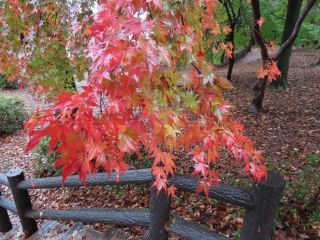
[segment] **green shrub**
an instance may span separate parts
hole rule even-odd
[[[57,155],[54,151],[49,153],[49,146],[48,148],[49,137],[45,137],[45,138],[41,140],[37,147],[33,150],[36,160],[33,165],[34,171],[34,177],[43,177],[60,176],[62,173],[62,169],[54,166],[54,163],[60,156],[59,152]],[[140,149],[140,157],[136,154],[126,154],[125,158],[126,162],[130,164],[134,169],[146,168],[150,168],[152,165],[152,159],[148,158],[147,152],[142,146]],[[102,167],[98,169],[98,172],[103,172],[105,171]],[[117,192],[121,190],[121,189],[117,187]]]
[[[316,173],[319,171],[320,163],[320,153],[311,153],[306,156],[306,160],[307,160],[299,175],[298,181],[296,182],[294,186],[292,186],[293,190],[293,195],[294,199],[300,202],[302,202],[306,205],[314,206],[314,199],[316,199],[319,194],[318,189],[320,189],[320,175]]]
[[[8,80],[6,76],[7,75],[1,74],[0,75],[0,89],[17,89],[18,87],[18,83],[15,81],[8,81]]]
[[[0,94],[0,135],[5,134],[11,133],[23,128],[23,123],[26,119],[27,115],[24,104],[22,100],[16,97],[9,97],[1,96]]]
[[[126,154],[125,159],[126,162],[132,166],[130,167],[136,168],[134,169],[151,168],[153,161],[153,159],[149,157],[148,158],[148,153],[146,149],[142,146],[140,148],[140,156],[134,153],[135,154]]]
[[[34,165],[34,173],[35,177],[45,177],[58,176],[62,174],[61,168],[58,168],[53,165],[56,160],[60,157],[60,154],[55,154],[57,153],[51,152],[49,154],[49,146],[48,148],[49,137],[45,137],[45,138],[41,140],[37,147],[33,150],[33,152],[36,158],[36,161]]]

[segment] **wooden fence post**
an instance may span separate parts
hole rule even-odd
[[[271,240],[272,234],[274,229],[275,223],[276,214],[278,206],[283,195],[284,188],[286,183],[282,176],[277,173],[273,172],[268,172],[268,176],[266,181],[264,181],[260,184],[254,186],[253,189],[255,196],[255,207],[251,209],[246,209],[243,227],[241,233],[241,240]]]
[[[17,168],[17,169],[10,170],[7,174],[8,181],[13,195],[13,197],[21,223],[25,237],[28,238],[29,237],[38,230],[36,221],[32,218],[28,218],[24,216],[27,211],[32,209],[32,206],[28,192],[28,190],[22,189],[17,189],[17,187],[18,183],[24,180],[24,174],[22,170],[22,169]]]
[[[168,233],[166,229],[166,224],[169,220],[170,214],[170,206],[171,200],[163,190],[157,194],[157,190],[154,186],[151,190],[150,205],[150,239],[153,240],[168,240]]]
[[[10,231],[12,229],[12,225],[7,211],[6,209],[0,206],[0,232],[4,232],[3,233]],[[0,192],[0,198],[1,196],[1,190]]]

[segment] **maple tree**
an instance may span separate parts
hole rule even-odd
[[[204,52],[207,46],[204,40],[204,31],[210,31],[213,36],[218,36],[221,32],[219,24],[213,13],[217,10],[218,1],[214,0],[197,1],[121,0],[101,1],[97,13],[91,18],[92,23],[81,35],[88,38],[88,56],[90,60],[90,72],[87,85],[83,87],[84,92],[64,92],[57,96],[52,108],[36,111],[25,125],[30,137],[26,150],[33,149],[45,135],[50,137],[49,149],[61,153],[61,157],[55,162],[55,166],[62,166],[62,175],[64,180],[73,173],[79,173],[80,180],[85,181],[87,174],[93,174],[100,165],[108,172],[115,171],[118,177],[130,166],[123,160],[126,153],[139,153],[139,149],[142,145],[154,160],[152,169],[155,179],[154,185],[158,191],[166,190],[169,195],[174,195],[174,186],[168,186],[168,177],[174,175],[177,160],[175,153],[181,148],[186,149],[193,157],[195,169],[194,174],[199,175],[200,180],[197,192],[203,191],[207,194],[210,186],[219,179],[215,167],[224,149],[244,168],[245,173],[249,172],[257,181],[266,176],[266,168],[263,164],[262,152],[255,149],[254,142],[243,135],[243,126],[235,120],[230,111],[231,107],[223,98],[220,90],[233,87],[230,82],[216,73],[213,65],[206,61]],[[232,50],[232,44],[220,46],[226,51]],[[10,8],[15,8],[11,0]]]
[[[75,91],[75,78],[81,81],[84,77],[85,68],[87,64],[85,51],[86,39],[81,37],[81,34],[77,34],[73,29],[76,25],[76,21],[84,21],[88,16],[91,7],[94,1],[36,1],[4,0],[0,2],[0,43],[1,47],[0,52],[0,72],[4,72],[10,79],[25,79],[24,83],[28,82],[33,84],[30,86],[37,86],[37,90],[47,94],[49,96],[55,96],[66,90]]]

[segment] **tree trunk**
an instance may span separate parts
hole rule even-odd
[[[299,16],[302,5],[303,0],[288,0],[287,12],[286,16],[285,25],[283,30],[282,39],[281,45],[289,38],[292,33]],[[286,88],[288,83],[287,80],[287,76],[289,67],[293,44],[290,45],[290,46],[285,49],[279,57],[277,63],[278,67],[281,72],[281,77],[280,77],[276,80],[272,82],[272,86],[276,87],[277,88],[279,87]]]
[[[260,4],[259,0],[252,0],[251,2],[253,13],[253,19],[254,23],[253,32],[255,40],[258,45],[260,49],[263,62],[263,66],[264,68],[270,59],[269,54],[268,56],[268,51],[261,33],[260,27],[258,24],[258,20],[259,20],[261,16],[260,11]],[[249,112],[254,113],[262,112],[263,110],[263,102],[266,85],[267,81],[267,77],[263,78],[265,79],[256,79],[252,88],[252,100],[251,105],[249,108]]]
[[[252,100],[251,105],[249,108],[249,112],[255,114],[259,112],[263,112],[263,101],[265,93],[265,90],[267,82],[267,77],[266,77],[263,79],[256,78],[256,79],[252,88],[252,93],[253,97]]]
[[[223,52],[220,59],[220,63],[223,64],[226,62],[224,60],[225,56],[225,52]]]
[[[229,59],[229,64],[227,78],[230,81],[232,81],[232,74],[233,68],[235,61],[235,56],[234,54],[235,48],[234,48],[232,52],[232,57],[233,58]],[[235,47],[234,41],[234,34],[235,26],[231,25],[232,33],[231,31],[228,37],[229,42],[231,42]]]
[[[234,55],[232,59],[230,59],[228,70],[227,79],[232,82],[232,76],[233,68],[235,61]]]

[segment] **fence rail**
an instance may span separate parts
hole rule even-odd
[[[187,221],[178,216],[176,216],[174,220],[174,223],[169,226],[169,231],[179,236],[191,239],[203,239],[222,240],[226,240],[230,239],[226,237],[215,233],[202,226],[202,225]]]
[[[7,181],[7,176],[3,174],[0,174],[0,185],[3,184],[1,185],[9,186],[8,179]]]
[[[86,182],[79,181],[78,175],[74,175],[67,178],[64,183],[63,187],[70,187],[93,186],[117,185],[136,184],[147,184],[152,182],[153,176],[150,169],[141,169],[137,170],[132,170],[128,171],[121,175],[120,181],[117,182],[116,174],[111,172],[109,177],[106,173],[98,173],[94,176],[88,176]],[[26,180],[20,182],[17,186],[18,189],[43,189],[58,188],[62,187],[62,177],[60,175],[59,177],[41,178]]]
[[[208,197],[217,199],[218,200],[236,205],[247,208],[253,208],[255,203],[254,196],[251,192],[245,189],[239,188],[234,187],[220,182],[218,186],[212,185],[209,189]],[[194,178],[189,176],[185,176],[177,174],[170,182],[178,189],[187,192],[193,193],[197,190],[198,180]],[[205,193],[200,193],[203,195]]]
[[[146,209],[118,209],[96,208],[89,209],[81,209],[59,210],[51,210],[46,209],[42,210],[31,210],[26,212],[26,216],[30,218],[39,219],[62,220],[71,220],[77,222],[89,223],[93,223],[114,224],[122,226],[149,226],[150,222],[150,212]]]
[[[81,209],[58,210],[48,209],[33,209],[28,191],[30,189],[41,189],[60,188],[62,183],[62,177],[41,178],[25,180],[22,169],[9,170],[8,175],[0,174],[0,184],[8,186],[12,191],[14,202],[0,195],[0,232],[8,232],[12,227],[7,210],[11,211],[19,216],[25,237],[29,237],[38,230],[35,219],[65,220],[70,220],[87,223],[95,223],[114,224],[124,226],[148,226],[150,233],[149,239],[154,240],[167,240],[169,232],[187,239],[203,239],[224,240],[229,238],[215,233],[203,226],[192,222],[186,221],[178,216],[171,217],[170,210],[171,200],[163,191],[158,194],[154,188],[151,189],[150,196],[150,205],[149,209],[110,209],[106,208],[100,209],[93,208]],[[237,205],[245,208],[246,210],[241,236],[241,240],[270,240],[274,224],[277,209],[285,187],[285,181],[279,174],[269,171],[267,180],[255,185],[249,190],[235,187],[221,183],[217,186],[211,186],[209,190],[209,197],[225,202]],[[129,170],[122,175],[118,183],[114,172],[108,176],[104,173],[99,173],[92,177],[88,177],[86,183],[80,182],[78,176],[71,176],[64,183],[64,187],[99,186],[122,184],[150,184],[154,180],[150,169]],[[177,189],[187,192],[195,192],[198,184],[198,180],[190,176],[177,174],[169,180]]]

